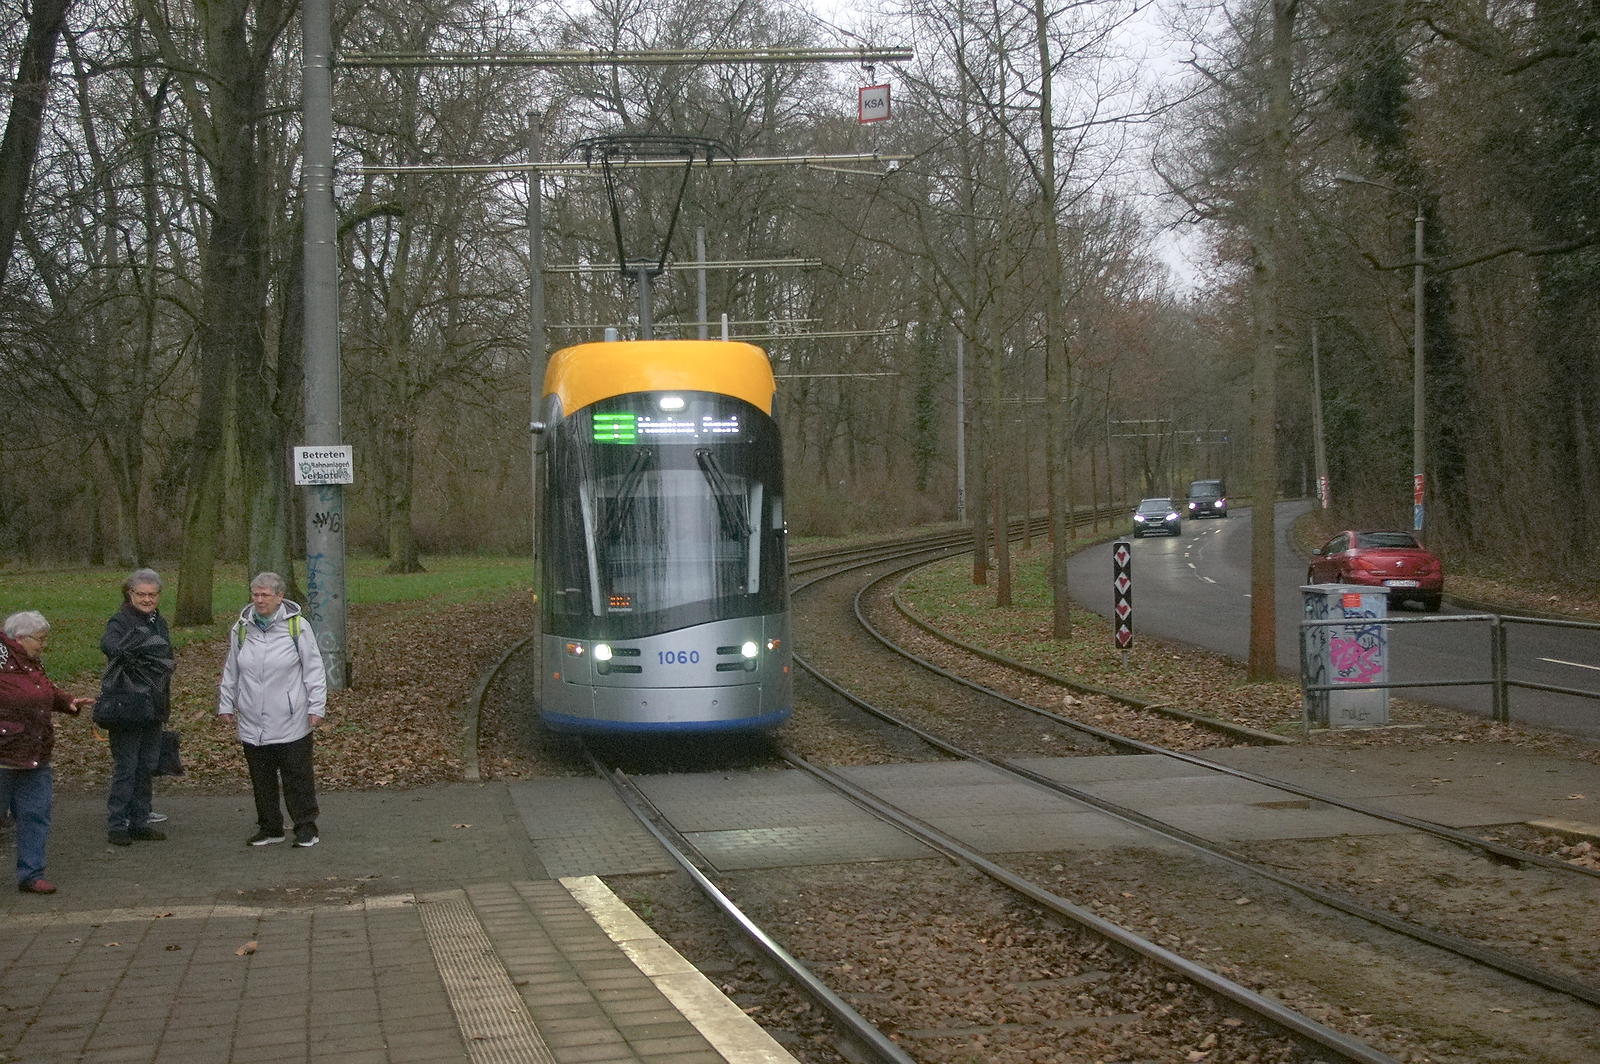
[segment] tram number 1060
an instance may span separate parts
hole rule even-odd
[[[698,651],[681,651],[674,651],[658,652],[658,663],[664,665],[674,665],[697,664],[701,658]]]

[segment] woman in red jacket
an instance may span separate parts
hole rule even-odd
[[[45,676],[39,658],[48,636],[49,624],[38,611],[24,611],[7,617],[0,641],[0,807],[9,811],[15,823],[18,890],[29,893],[52,894],[57,888],[42,878],[51,815],[52,779],[50,760],[54,739],[53,712],[77,714],[82,706],[94,702],[89,698],[74,698],[54,686]]]

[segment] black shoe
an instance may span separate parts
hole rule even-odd
[[[296,827],[295,832],[295,847],[308,848],[317,845],[319,838],[314,827]]]
[[[129,831],[125,830],[114,830],[108,832],[107,840],[111,844],[119,846],[130,846],[132,842],[132,837]]]
[[[286,837],[281,830],[274,832],[263,830],[259,831],[247,840],[247,845],[254,846],[262,846],[284,842]]]
[[[145,826],[134,826],[126,833],[130,839],[140,841],[166,841],[167,837],[164,832]]]

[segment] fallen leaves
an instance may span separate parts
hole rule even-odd
[[[465,711],[479,677],[508,646],[527,635],[531,621],[525,592],[519,591],[491,601],[443,604],[426,601],[353,605],[350,609],[351,674],[356,687],[330,692],[328,717],[316,736],[317,786],[326,790],[424,786],[463,778],[460,740]],[[215,722],[216,685],[225,655],[224,638],[187,644],[178,653],[173,692],[173,723],[182,733],[188,776],[161,784],[168,793],[245,790],[248,778],[233,728]],[[83,791],[104,787],[111,764],[105,743],[94,743],[90,729],[66,721],[58,727],[53,763],[58,787]]]
[[[239,946],[234,952],[236,956],[245,956],[253,954],[258,949],[258,940],[251,940]]]

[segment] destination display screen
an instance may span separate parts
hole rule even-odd
[[[672,411],[657,409],[641,410],[637,408],[618,411],[595,411],[592,415],[592,442],[600,444],[635,445],[643,443],[681,443],[730,442],[739,440],[743,433],[740,414],[715,407],[719,404],[698,400],[685,403],[683,409]]]

